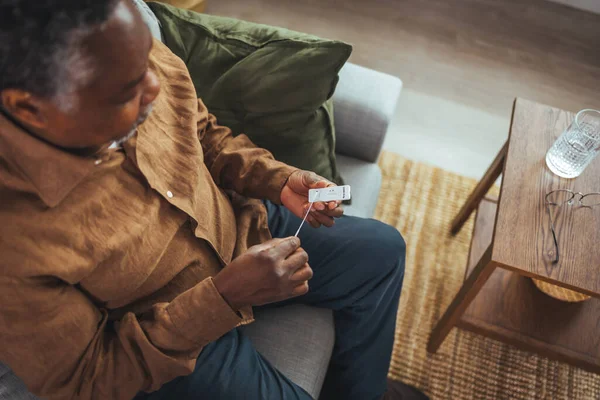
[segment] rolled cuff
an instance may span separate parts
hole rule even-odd
[[[191,289],[178,296],[175,300],[168,305],[167,311],[177,330],[187,339],[193,343],[202,346],[216,340],[240,324],[243,320],[227,303],[215,287],[212,278],[207,278]]]
[[[298,168],[292,167],[286,164],[274,160],[271,162],[279,164],[278,166],[274,166],[271,170],[269,176],[268,182],[264,198],[266,198],[276,205],[281,205],[281,193],[289,178],[293,173],[299,170]]]

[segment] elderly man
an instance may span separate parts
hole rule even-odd
[[[253,321],[251,307],[300,303],[333,309],[337,340],[323,391],[323,399],[421,398],[416,389],[386,381],[393,341],[395,320],[404,271],[404,243],[397,230],[376,221],[344,217],[338,203],[316,204],[307,221],[315,228],[323,225],[329,229],[304,229],[299,239],[292,237],[307,207],[307,190],[332,185],[326,179],[275,161],[267,151],[255,147],[245,135],[233,137],[230,130],[219,125],[196,95],[185,64],[159,42],[154,42],[138,11],[129,0],[0,0],[0,360],[10,366],[34,394],[51,399],[307,399],[311,396],[264,360],[237,327]]]

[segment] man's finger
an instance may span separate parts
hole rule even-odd
[[[319,223],[328,227],[329,227],[333,226],[335,222],[333,218],[323,213],[319,212],[314,212],[313,214],[312,212],[312,217],[316,219]]]
[[[326,209],[326,204],[322,202],[316,202],[318,203],[314,203],[313,208],[319,211],[322,211]]]
[[[329,209],[320,212],[326,215],[334,218],[338,218],[342,216],[344,213],[344,209],[340,207],[338,207],[330,211]]]
[[[328,208],[332,210],[336,208],[337,207],[341,206],[341,201],[333,201],[328,203]]]
[[[311,207],[311,210],[318,209],[318,207],[320,207],[325,203],[320,202],[316,202],[312,203],[312,208],[310,202],[305,202],[302,207],[303,207],[304,212],[307,212]],[[323,206],[322,209],[324,209],[327,207]]]
[[[320,223],[315,219],[312,213],[308,216],[307,220],[312,227],[314,228],[318,228],[320,227]]]
[[[286,258],[297,250],[300,246],[300,240],[296,237],[290,237],[268,242],[273,244],[269,250],[275,257],[280,258]]]
[[[304,249],[299,248],[286,259],[284,264],[287,269],[294,273],[308,263],[308,255]]]
[[[277,246],[285,239],[278,238],[274,238],[272,239],[257,245],[252,248],[256,248],[260,250],[268,250]]]
[[[292,292],[292,295],[295,296],[300,296],[305,294],[308,293],[309,289],[309,287],[308,282],[304,282],[294,288]]]
[[[313,276],[313,272],[308,263],[306,263],[299,269],[290,277],[290,280],[296,282],[302,282],[310,280]]]

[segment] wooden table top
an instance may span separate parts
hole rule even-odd
[[[593,208],[580,207],[577,203],[552,208],[560,252],[560,261],[554,265],[554,245],[550,228],[550,222],[545,203],[545,194],[556,189],[569,189],[581,193],[600,192],[600,157],[594,160],[580,176],[574,179],[564,179],[553,174],[545,164],[546,152],[574,118],[573,113],[518,98],[514,107],[507,158],[505,164],[494,237],[492,260],[506,268],[600,298],[600,206]]]

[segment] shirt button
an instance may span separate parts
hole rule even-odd
[[[169,198],[173,198],[174,196],[172,192],[171,191],[167,191],[167,197]]]
[[[98,160],[95,160],[94,164],[97,166],[101,164],[102,162],[102,160],[100,159],[96,159]]]

